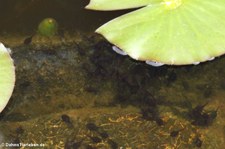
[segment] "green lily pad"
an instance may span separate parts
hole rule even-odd
[[[196,63],[212,59],[225,53],[225,0],[147,0],[92,0],[86,8],[90,9],[105,10],[113,10],[131,8],[143,6],[139,9],[114,19],[103,25],[95,31],[103,35],[107,40],[121,49],[134,59],[145,61],[153,61],[166,64],[175,65],[195,64]]]
[[[13,61],[10,56],[8,51],[1,42],[0,45],[0,112],[4,109],[10,98],[14,87],[15,81],[15,69],[13,63]]]
[[[135,8],[145,6],[151,4],[153,4],[155,2],[160,2],[160,0],[91,0],[89,4],[85,7],[88,9],[97,10],[118,10],[122,9]]]

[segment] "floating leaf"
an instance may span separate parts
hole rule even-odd
[[[15,69],[13,63],[13,61],[10,56],[8,51],[1,42],[0,44],[0,112],[2,111],[8,102],[10,98],[14,87],[15,81]]]
[[[92,0],[86,8],[90,9],[105,10],[112,10],[138,7],[143,6],[144,7],[114,19],[105,24],[96,30],[96,32],[102,34],[107,40],[121,49],[134,59],[145,61],[154,61],[156,62],[174,65],[197,64],[197,63],[212,59],[214,57],[219,56],[225,53],[225,0],[146,0]]]
[[[88,9],[99,10],[118,10],[122,9],[135,8],[145,6],[151,4],[153,4],[155,2],[160,2],[160,0],[91,0],[89,4],[85,7]]]

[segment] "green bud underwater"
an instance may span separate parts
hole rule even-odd
[[[55,19],[51,18],[46,18],[40,22],[38,26],[38,34],[42,35],[43,36],[50,37],[56,35],[58,31],[58,24]]]

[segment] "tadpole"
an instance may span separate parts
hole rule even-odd
[[[34,35],[30,36],[23,40],[25,41],[23,42],[25,45],[29,45],[32,41],[33,36]]]

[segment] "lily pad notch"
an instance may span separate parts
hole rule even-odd
[[[97,29],[96,32],[102,35],[111,43],[121,49],[131,57],[137,60],[154,62],[171,65],[181,65],[196,64],[210,60],[222,55],[225,53],[225,0],[143,0],[91,0],[89,4],[85,7],[88,9],[106,11],[119,10],[123,9],[140,8],[138,9],[118,17],[106,23]]]

